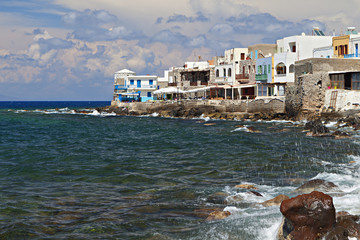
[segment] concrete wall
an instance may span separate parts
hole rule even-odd
[[[324,107],[327,108],[331,107],[331,97],[333,92],[337,92],[336,104],[334,109],[337,111],[355,110],[359,110],[360,108],[360,91],[354,91],[338,89],[336,90],[330,89],[332,90],[326,90],[325,93]]]

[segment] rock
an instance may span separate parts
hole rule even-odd
[[[344,228],[340,226],[336,226],[328,232],[324,234],[323,238],[321,239],[328,240],[346,240],[350,239],[347,237],[349,236],[348,231]]]
[[[321,120],[317,119],[317,120],[310,121],[305,124],[304,129],[305,130],[309,130],[314,134],[324,134],[329,132],[329,129],[325,126],[322,124]]]
[[[204,208],[200,209],[195,209],[194,211],[194,215],[197,217],[206,219],[209,215],[211,212],[215,212],[222,211],[222,209],[218,208]]]
[[[250,194],[254,194],[252,195],[263,197],[263,195],[255,191],[250,191],[246,193]]]
[[[349,138],[351,137],[348,133],[339,131],[338,130],[334,132],[332,134],[330,134],[336,138],[334,139],[340,139]]]
[[[284,236],[284,238],[288,237],[291,239],[316,239],[331,231],[335,225],[336,221],[335,216],[335,209],[333,204],[332,197],[328,195],[321,192],[313,191],[312,193],[300,195],[294,198],[289,199],[285,200],[281,203],[280,210],[284,217],[289,220],[293,227],[293,229],[288,236]]]
[[[217,220],[221,220],[226,218],[232,214],[228,211],[215,211],[210,213],[206,220],[208,221]]]
[[[336,225],[337,227],[341,227],[347,230],[348,236],[354,238],[360,239],[360,224],[357,223],[358,220],[359,222],[359,216],[349,215],[341,215],[336,218]]]
[[[341,192],[340,190],[334,183],[330,182],[320,179],[315,179],[307,182],[301,186],[296,189],[295,192],[298,191],[298,192],[307,193],[314,191],[331,192],[331,191],[336,192]]]
[[[266,207],[273,206],[279,206],[284,200],[289,199],[289,197],[285,195],[281,194],[282,195],[279,195],[272,199],[266,201],[260,204]]]
[[[256,133],[261,133],[261,131],[257,130],[252,126],[248,126],[247,129],[249,132]]]
[[[235,204],[233,205],[239,204],[243,201],[243,197],[242,197],[239,195],[231,195],[233,196],[229,196],[225,199],[224,203],[228,205],[231,204]]]
[[[253,189],[257,190],[258,189],[254,186],[249,184],[239,184],[241,185],[236,185],[235,188],[251,189]]]
[[[207,200],[208,202],[216,204],[223,204],[225,203],[225,199],[229,196],[229,194],[222,192],[217,192],[213,194],[208,197]]]
[[[216,123],[205,123],[204,126],[211,126],[216,125]]]

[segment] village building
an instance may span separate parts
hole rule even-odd
[[[122,69],[124,70],[119,71],[114,74],[114,93],[113,100],[121,102],[128,101],[141,101],[143,102],[154,99],[152,92],[158,88],[158,77],[153,75],[136,75],[136,73],[131,71],[127,69]]]
[[[286,95],[286,104],[287,112],[297,116],[309,112],[314,113],[318,113],[335,110],[337,111],[355,109],[360,110],[360,59],[317,58],[310,58],[301,61],[297,61],[295,65],[295,81],[293,86],[287,88]]]

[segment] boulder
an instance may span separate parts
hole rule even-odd
[[[360,224],[356,222],[359,221],[359,216],[349,215],[339,215],[336,219],[336,226],[339,227],[346,229],[348,236],[353,238],[360,239]]]
[[[243,197],[242,197],[239,195],[231,195],[233,196],[229,196],[225,199],[224,203],[228,205],[231,205],[229,204],[234,205],[239,204],[244,200]]]
[[[272,199],[266,201],[262,203],[261,204],[266,207],[273,206],[279,206],[282,202],[283,201],[287,199],[289,199],[289,197],[285,195],[281,194],[282,195],[279,195]]]
[[[331,134],[334,138],[335,136],[335,139],[340,139],[349,138],[351,137],[348,133],[340,131],[336,130],[338,131],[336,131]]]
[[[336,222],[335,215],[335,209],[333,204],[332,197],[328,195],[321,192],[313,191],[312,193],[300,195],[296,197],[285,200],[281,203],[280,210],[283,215],[289,222],[293,226],[293,230],[286,236],[283,236],[285,240],[287,238],[295,240],[300,239],[317,239],[322,236],[331,231],[334,227]]]
[[[305,124],[304,130],[310,130],[313,134],[317,134],[316,135],[329,133],[329,129],[325,126],[323,124],[321,120],[317,119],[317,120],[310,121]]]
[[[221,220],[226,218],[232,214],[228,211],[215,211],[210,213],[206,220],[208,221],[217,220]]]
[[[247,129],[249,132],[256,133],[260,133],[262,132],[256,129],[252,126],[248,126]]]
[[[254,185],[248,184],[239,184],[241,185],[236,185],[235,188],[251,189],[257,190],[255,189],[257,189]]]
[[[224,192],[217,192],[213,194],[208,197],[207,200],[208,202],[216,204],[223,204],[225,203],[225,199],[230,195]]]
[[[341,192],[340,190],[334,183],[320,179],[315,179],[307,182],[295,190],[296,192],[309,193],[313,191],[330,192]]]

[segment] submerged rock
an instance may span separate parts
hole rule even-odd
[[[281,203],[280,210],[283,215],[289,222],[288,223],[292,225],[293,229],[288,235],[282,235],[283,239],[317,239],[329,232],[333,230],[336,222],[335,215],[335,209],[333,203],[332,197],[321,192],[314,191],[314,192],[297,196],[297,197],[285,200]],[[289,229],[288,225],[286,228]]]
[[[341,191],[338,187],[338,186],[331,182],[320,179],[315,179],[307,182],[295,190],[296,191],[304,193],[308,193],[313,191],[332,192],[341,192]]]
[[[208,202],[216,204],[223,204],[225,203],[225,199],[230,195],[224,192],[217,192],[213,194],[208,197],[207,200]]]
[[[260,133],[262,132],[256,129],[252,126],[248,126],[247,129],[249,132],[254,133]]]
[[[254,185],[248,184],[238,184],[240,185],[236,185],[235,188],[251,189],[257,190],[255,189],[257,189]]]
[[[280,205],[284,200],[289,199],[289,197],[285,195],[281,194],[282,195],[279,195],[272,199],[266,201],[260,204],[266,207]]]
[[[206,220],[208,221],[217,220],[221,220],[226,218],[232,214],[228,211],[215,211],[210,213]]]

